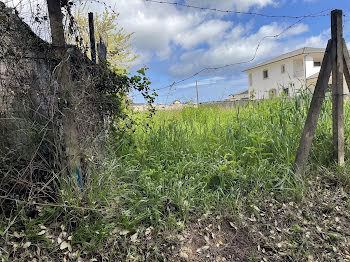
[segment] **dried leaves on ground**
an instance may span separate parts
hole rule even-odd
[[[0,256],[3,261],[93,261],[160,261],[265,261],[350,261],[350,204],[348,183],[330,173],[322,172],[309,179],[302,201],[295,201],[282,199],[274,194],[266,195],[260,199],[245,200],[236,211],[219,214],[214,210],[188,223],[183,230],[176,230],[160,231],[150,226],[134,231],[127,230],[119,227],[112,228],[103,246],[97,248],[77,242],[65,225],[57,223],[50,225],[37,224],[31,235],[26,235],[25,230],[8,230],[0,240]]]

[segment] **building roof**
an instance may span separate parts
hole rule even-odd
[[[225,100],[229,100],[233,98],[237,95],[248,95],[249,94],[248,89],[243,91],[242,91],[238,93],[233,94],[227,97]]]
[[[293,57],[305,54],[322,53],[326,52],[325,51],[325,48],[316,48],[308,47],[304,47],[299,49],[298,49],[281,55],[277,57],[273,58],[262,63],[256,65],[243,71],[243,72],[263,66],[280,61]]]
[[[319,74],[319,72],[316,73],[308,77],[307,76],[307,80],[318,78]]]
[[[248,89],[241,92],[234,94],[233,95],[247,94],[248,94],[248,90]]]

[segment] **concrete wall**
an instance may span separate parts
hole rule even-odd
[[[314,55],[309,55],[305,56],[304,60],[305,62],[305,66],[306,72],[305,70],[306,78],[307,78],[319,72],[321,67],[318,66],[314,66],[314,62],[322,62],[323,58],[323,54],[312,54]]]
[[[309,55],[305,56],[305,70],[306,78],[308,78],[306,82],[306,86],[313,92],[317,81],[317,77],[309,78],[309,77],[315,74],[320,72],[321,66],[314,66],[314,62],[321,62],[322,65],[322,63],[324,55],[322,54],[311,54],[313,55]],[[344,94],[349,94],[349,90],[346,82],[345,77],[343,77],[344,87],[343,95]],[[329,85],[333,84],[332,83],[332,77],[330,77],[329,81]]]
[[[308,79],[307,82],[307,87],[313,92],[315,88],[317,80],[317,76],[316,78]],[[347,83],[345,79],[345,77],[343,77],[343,83],[344,89],[343,94],[348,94],[350,93],[348,87]],[[332,83],[332,76],[331,76],[328,83],[330,86]]]
[[[189,104],[154,104],[153,107],[157,110],[167,111],[176,110],[181,110],[186,107],[193,107],[197,105]],[[146,111],[149,109],[149,105],[145,104],[133,104],[132,106],[133,110],[138,111]]]
[[[82,149],[85,144],[91,144],[103,127],[102,115],[98,109],[98,94],[96,90],[94,81],[99,73],[97,65],[93,67],[91,61],[76,48],[70,47],[66,50],[70,58],[65,60],[70,70],[70,74],[67,78],[69,83],[65,88],[65,93],[60,92],[57,76],[60,69],[59,64],[61,60],[60,51],[35,35],[25,23],[10,9],[0,7],[0,17],[3,13],[9,19],[5,21],[0,19],[0,33],[1,37],[0,46],[0,161],[7,158],[10,163],[30,160],[37,153],[45,157],[47,162],[53,157],[50,153],[57,154],[55,146],[61,147],[55,143],[63,140],[62,129],[62,108],[73,110],[76,117],[75,121],[79,128],[78,133],[79,145]]]
[[[243,106],[248,104],[252,102],[256,102],[258,100],[239,100],[235,101],[218,101],[202,103],[201,102],[200,106],[217,106],[225,108],[234,108],[238,106]]]
[[[235,101],[217,101],[200,103],[200,106],[217,106],[227,108],[235,108],[238,104],[238,106],[242,106],[246,105],[251,102],[255,102],[257,100],[239,100]],[[156,110],[164,111],[181,110],[187,107],[197,107],[197,105],[181,104],[173,105],[175,104],[155,104],[154,106]],[[144,111],[148,110],[148,105],[144,104],[134,104],[132,108],[136,111]]]

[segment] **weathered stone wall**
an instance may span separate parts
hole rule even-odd
[[[48,107],[54,101],[50,83],[50,66],[44,59],[37,59],[40,56],[44,58],[45,54],[41,53],[41,48],[45,46],[48,51],[48,45],[35,36],[26,24],[22,22],[18,16],[14,14],[12,9],[0,8],[0,34],[1,36],[0,45],[0,131],[1,135],[0,140],[0,159],[6,157],[12,160],[14,156],[19,159],[29,159],[34,147],[32,143],[35,138],[33,126],[41,119],[49,117]]]
[[[5,160],[12,163],[29,162],[38,157],[50,168],[50,161],[55,162],[60,156],[62,135],[62,107],[73,111],[78,129],[78,139],[82,149],[87,144],[91,145],[103,130],[103,118],[98,108],[99,95],[96,91],[94,80],[100,69],[95,65],[75,47],[68,47],[64,61],[70,69],[68,79],[69,85],[65,87],[63,93],[57,81],[61,69],[62,53],[58,48],[52,46],[35,35],[27,25],[15,14],[13,10],[0,5],[0,163]]]

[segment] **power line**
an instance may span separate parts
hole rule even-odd
[[[154,91],[157,91],[169,88],[171,88],[176,85],[180,83],[184,82],[200,74],[205,71],[213,70],[217,70],[221,69],[238,65],[245,64],[252,62],[256,59],[257,53],[263,41],[268,38],[277,38],[304,20],[304,19],[312,17],[313,18],[319,16],[316,14],[320,14],[330,10],[331,9],[326,9],[320,12],[314,13],[313,13],[309,15],[303,16],[298,20],[285,28],[279,33],[275,35],[265,36],[261,38],[256,47],[255,50],[254,54],[252,58],[246,61],[244,61],[228,64],[222,66],[212,67],[206,67],[195,73],[191,75],[190,76],[178,81],[175,81],[171,84],[162,88],[154,89]],[[144,0],[147,1],[154,1],[152,0]]]
[[[297,19],[309,17],[329,16],[329,14],[325,14],[311,15],[313,16],[307,15],[298,16],[282,15],[272,15],[254,12],[248,12],[229,10],[225,10],[214,8],[210,8],[197,6],[191,5],[175,2],[170,2],[155,0],[144,0],[145,2],[149,2],[154,3],[171,5],[178,6],[195,9],[212,11],[216,12],[227,13],[245,15],[252,15],[270,18],[286,18]]]

